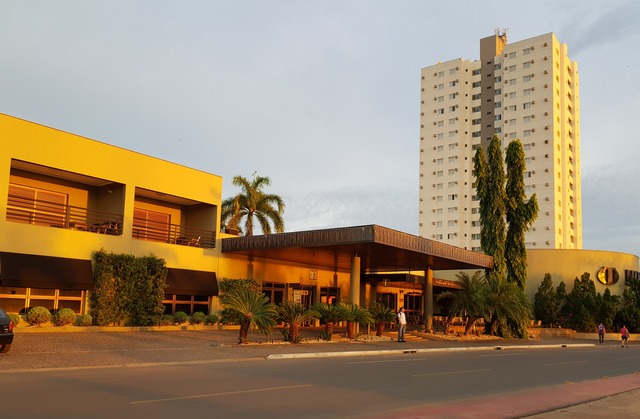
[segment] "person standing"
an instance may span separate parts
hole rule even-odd
[[[627,327],[626,329],[626,325],[623,325],[623,326],[620,332],[621,332],[621,339],[622,347],[628,347],[628,343],[629,333]]]
[[[405,339],[405,334],[407,322],[406,320],[406,316],[404,311],[404,307],[402,307],[398,313],[397,315],[398,329],[398,342],[406,342]]]
[[[601,322],[597,327],[598,331],[599,341],[600,345],[604,343],[605,331],[606,333],[605,327]]]

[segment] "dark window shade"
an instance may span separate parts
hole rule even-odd
[[[0,252],[0,285],[4,286],[52,289],[89,290],[93,288],[92,268],[90,260],[64,258],[16,253]]]
[[[218,296],[218,286],[216,272],[199,271],[175,268],[168,268],[167,278],[166,282],[168,286],[165,290],[165,294],[178,294],[197,295]]]

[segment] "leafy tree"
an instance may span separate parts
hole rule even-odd
[[[486,276],[491,277],[503,278],[506,270],[505,257],[506,225],[506,203],[507,199],[505,191],[505,174],[500,139],[494,135],[488,148],[486,158],[483,148],[478,148],[474,156],[474,170],[476,178],[476,189],[480,204],[479,210],[481,227],[481,246],[484,253],[493,257],[494,261],[493,270]]]
[[[550,273],[546,273],[543,280],[539,286],[534,298],[534,308],[535,318],[541,321],[543,325],[550,326],[557,322],[559,307],[559,302],[557,298],[556,290],[554,289]]]
[[[339,304],[334,304],[320,303],[313,306],[312,309],[318,313],[321,320],[325,324],[324,337],[327,340],[331,340],[334,324],[341,321],[347,320],[348,314],[343,306]]]
[[[371,314],[367,308],[351,303],[341,303],[346,313],[347,329],[347,338],[351,339],[355,339],[355,324],[365,325],[373,324],[373,320]]]
[[[285,205],[281,197],[277,195],[264,193],[263,189],[271,183],[269,177],[254,176],[252,182],[241,176],[235,176],[232,181],[233,185],[240,187],[242,192],[233,197],[225,199],[222,203],[221,224],[226,227],[240,230],[247,236],[252,236],[254,232],[254,217],[259,224],[263,234],[271,234],[274,229],[276,233],[284,232],[283,214]],[[244,219],[244,226],[240,225]]]
[[[626,325],[632,333],[636,333],[640,331],[640,308],[638,304],[638,295],[636,291],[640,285],[640,281],[633,279],[627,279],[627,283],[628,287],[623,291],[623,295],[622,302],[615,318],[614,325],[617,330],[623,325]]]
[[[505,256],[507,272],[507,280],[517,283],[521,288],[525,289],[527,269],[527,253],[525,245],[525,233],[530,229],[538,214],[538,205],[535,192],[529,200],[525,202],[525,186],[524,182],[525,156],[520,140],[514,140],[508,144],[505,160],[507,169],[506,186],[506,219],[508,227],[506,235],[505,250]]]
[[[597,312],[596,299],[596,292],[595,285],[590,278],[590,273],[584,272],[580,279],[576,278],[574,281],[574,286],[572,290],[566,297],[566,302],[562,309],[564,315],[567,320],[567,326],[579,332],[590,332],[595,330],[597,324],[593,314]]]
[[[292,300],[285,300],[278,308],[278,318],[289,325],[289,330],[287,335],[285,335],[286,339],[292,343],[299,343],[299,331],[300,325],[304,322],[318,317],[318,313],[308,309],[300,303]]]
[[[376,327],[376,336],[382,336],[387,322],[392,322],[395,320],[396,316],[395,312],[382,303],[380,302],[372,302],[368,308]]]
[[[612,295],[610,289],[606,288],[603,295],[599,293],[597,294],[595,303],[597,308],[596,323],[599,321],[603,323],[607,330],[612,330],[618,306],[620,301],[620,297],[616,295]]]
[[[270,333],[277,324],[275,319],[278,313],[274,304],[269,302],[267,297],[260,291],[248,288],[237,288],[230,292],[226,295],[224,305],[236,311],[242,315],[242,320],[239,333],[239,344],[248,344],[248,333],[252,325],[260,332],[266,335]]]
[[[461,272],[456,275],[461,288],[453,292],[449,291],[442,293],[438,296],[438,300],[447,299],[450,304],[450,313],[455,316],[466,317],[464,335],[467,335],[478,320],[481,319],[486,311],[486,305],[484,289],[487,281],[481,271],[476,271],[471,277],[465,272]]]

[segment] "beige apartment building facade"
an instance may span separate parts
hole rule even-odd
[[[525,185],[528,197],[536,193],[540,214],[525,239],[527,249],[582,249],[582,212],[580,174],[580,128],[579,83],[577,63],[569,58],[567,45],[560,43],[552,33],[508,44],[506,33],[497,33],[480,41],[480,61],[457,59],[423,68],[421,72],[419,208],[419,235],[470,250],[480,251],[479,202],[474,188],[473,157],[478,147],[487,147],[493,135],[499,135],[505,150],[509,141],[519,139],[523,146],[526,160]]]

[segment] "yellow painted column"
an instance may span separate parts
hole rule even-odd
[[[434,310],[433,301],[433,271],[429,265],[425,273],[425,280],[423,292],[424,322],[426,332],[429,332],[433,330],[433,308]]]

